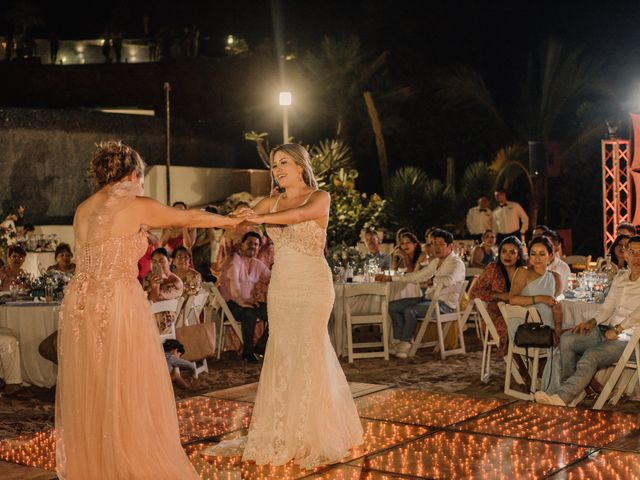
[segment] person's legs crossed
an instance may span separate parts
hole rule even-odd
[[[397,339],[397,340],[410,342],[413,335],[413,331],[411,331],[408,337],[403,333],[406,331],[404,325],[405,321],[404,310],[423,301],[423,297],[412,297],[389,302],[389,313],[392,320],[393,332],[393,338]]]

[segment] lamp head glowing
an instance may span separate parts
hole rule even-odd
[[[279,105],[282,106],[290,106],[292,103],[292,93],[290,92],[280,92],[279,97]]]

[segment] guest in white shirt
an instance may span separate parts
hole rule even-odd
[[[468,210],[466,218],[466,226],[472,238],[477,241],[480,242],[484,232],[492,229],[492,218],[493,220],[492,212],[489,208],[489,198],[485,195],[480,195],[477,200],[477,205]]]
[[[465,279],[465,267],[463,262],[453,251],[453,236],[450,232],[438,229],[432,233],[435,258],[424,268],[404,275],[391,277],[379,276],[375,279],[382,281],[395,281],[420,283],[425,282],[428,286],[423,297],[406,298],[389,302],[389,312],[392,319],[394,340],[392,340],[392,350],[398,358],[406,358],[411,346],[411,340],[414,335],[418,319],[426,314],[437,287],[442,286],[439,298],[438,306],[441,313],[451,313],[459,303],[460,297],[460,285]]]
[[[493,211],[493,229],[497,234],[497,242],[498,244],[505,238],[512,235],[522,239],[529,226],[529,217],[519,203],[507,200],[506,189],[499,189],[495,191],[495,198],[499,205]]]
[[[569,265],[561,259],[561,245],[560,238],[555,230],[548,230],[543,236],[550,240],[553,246],[554,257],[549,265],[548,270],[558,273],[561,283],[561,291],[564,292],[567,288],[568,280],[571,273],[571,270]]]
[[[608,367],[618,360],[628,343],[632,334],[640,322],[640,235],[631,238],[625,252],[630,270],[622,272],[615,278],[599,313],[593,318],[580,324],[562,336],[560,342],[561,366],[561,382],[558,388],[548,392],[538,391],[535,395],[536,402],[563,406],[567,405],[587,387],[593,376],[599,369]]]

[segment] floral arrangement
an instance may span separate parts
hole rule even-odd
[[[366,259],[366,253],[359,251],[355,246],[349,246],[344,243],[340,243],[329,249],[327,256],[329,262],[332,268],[343,266],[344,267],[350,265],[355,269],[363,267]]]
[[[53,294],[62,294],[65,287],[73,277],[73,275],[69,273],[56,270],[49,270],[44,272],[38,277],[30,276],[26,279],[26,283],[33,297],[43,297],[46,285],[52,287]]]

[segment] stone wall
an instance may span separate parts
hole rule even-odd
[[[97,142],[107,139],[120,139],[137,149],[149,165],[164,164],[164,127],[162,119],[154,117],[106,114],[87,111],[58,110],[10,109],[0,109],[0,201],[4,206],[9,200],[22,202],[27,208],[25,221],[37,224],[63,224],[71,222],[76,206],[92,192],[86,178],[86,167]],[[198,122],[177,121],[172,123],[172,138],[171,149],[172,165],[195,166],[217,168],[260,167],[258,158],[250,158],[244,162],[237,158],[235,148],[215,138],[209,126]]]

